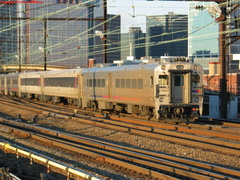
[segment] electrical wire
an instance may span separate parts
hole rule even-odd
[[[71,43],[79,41],[79,39],[82,35],[87,34],[92,30],[93,30],[107,22],[101,22],[102,23],[76,35],[62,42],[52,45],[51,46],[52,55],[56,55],[57,53],[58,52],[54,53],[54,50],[56,50],[61,47],[63,47]],[[178,39],[153,43],[149,44],[145,43],[138,47],[143,47],[147,45],[150,46],[158,45],[167,43],[171,43],[179,41],[187,40],[187,38],[180,38]],[[53,13],[45,14],[47,17],[59,14],[63,14],[63,13],[67,14],[68,11],[74,7],[67,7]],[[55,27],[50,30],[53,30],[58,28],[62,28],[68,24],[68,20],[66,20],[59,23],[55,26]],[[109,54],[111,52],[116,52],[120,50],[120,48],[116,47],[108,49]],[[150,37],[152,38],[154,37],[165,36],[171,34],[177,33],[179,32],[170,32],[172,33],[167,33],[154,36]],[[63,61],[68,60],[69,57],[67,57],[60,59],[51,61],[51,63],[54,62],[59,62]],[[89,54],[90,55],[96,55],[104,52],[103,50],[99,50]],[[226,31],[222,33],[228,33],[239,32],[239,27],[238,29]],[[12,28],[17,28],[20,26],[16,24],[12,26],[7,29],[4,29],[4,31],[10,30]],[[102,44],[98,46],[94,45],[90,48],[98,48],[104,45]],[[34,18],[27,22],[29,23],[37,21]],[[77,49],[67,49],[66,53],[70,52]],[[36,51],[34,51],[30,53],[32,54],[30,55],[38,54],[40,54]],[[113,35],[114,33],[115,32],[108,31],[108,35]],[[51,38],[58,37],[53,35],[52,35],[49,33],[50,36],[47,38]],[[29,34],[24,35],[26,36],[31,36],[35,34],[36,33],[33,33]],[[74,57],[79,55],[72,55],[74,56],[70,56],[70,58],[76,58]],[[86,49],[89,47],[86,47],[82,46],[81,49]],[[91,38],[98,36],[93,34]],[[208,26],[207,24],[205,27],[201,27],[201,30],[202,29]],[[137,39],[135,41],[143,39],[141,38]],[[127,48],[130,46],[126,45],[125,47]],[[108,22],[112,19],[108,19],[107,23]],[[225,4],[221,4],[222,7]],[[188,30],[189,29],[184,30],[187,32]],[[94,2],[92,1],[87,1],[90,2]],[[3,32],[2,29],[0,32]],[[207,34],[204,36],[208,36]],[[86,41],[89,39],[85,39]],[[209,25],[212,24],[211,22]],[[235,18],[238,19],[240,18]],[[191,32],[194,33],[196,32]]]

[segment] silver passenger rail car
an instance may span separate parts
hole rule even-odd
[[[202,66],[198,64],[181,61],[176,61],[174,62],[161,64],[156,70],[158,82],[156,84],[156,106],[158,110],[159,118],[164,120],[167,119],[176,119],[181,120],[185,119],[192,120],[193,118],[202,114],[203,102],[203,70]]]
[[[113,110],[119,112],[124,112],[143,115],[149,119],[153,117],[164,120],[177,120],[181,121],[185,119],[192,119],[200,114],[202,110],[203,94],[202,84],[203,80],[203,69],[200,65],[183,61],[174,62],[160,63],[142,65],[120,66],[113,67],[93,68],[83,70],[84,86],[83,95],[84,99],[83,104],[84,107],[91,107],[102,110],[107,109]]]
[[[5,77],[6,75],[5,74],[1,74],[0,77],[0,94],[4,95],[6,90],[4,89],[6,89],[5,86],[6,82],[5,84]]]
[[[105,110],[118,112],[123,112],[145,116],[147,119],[154,118],[166,121],[175,120],[179,121],[190,120],[197,116],[201,115],[203,100],[203,69],[201,65],[184,61],[169,62],[138,65],[128,65],[79,69],[51,71],[25,72],[18,74],[10,74],[0,76],[0,92],[9,95],[16,95],[25,98],[35,98],[47,102],[69,104],[84,108],[91,108],[95,111],[101,111]]]

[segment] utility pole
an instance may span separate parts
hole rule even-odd
[[[227,36],[226,30],[227,18],[231,13],[235,11],[239,8],[239,4],[231,5],[233,4],[229,3],[229,0],[226,0],[226,4],[228,1],[228,7],[232,7],[232,9],[231,10],[227,10],[227,5],[222,7],[221,8],[221,12],[222,12],[220,17],[215,20],[220,23],[219,25],[219,29],[220,33],[219,38],[219,54],[220,60],[219,58],[220,64],[220,97],[221,107],[220,112],[221,118],[226,119],[227,119],[227,114],[228,94],[229,94],[227,91],[227,65],[226,61],[227,49],[230,47],[228,46],[232,43],[227,43],[227,38],[233,38],[232,36],[228,37]],[[239,39],[239,37],[235,37],[234,38]],[[237,41],[235,40],[231,42],[234,43],[232,42]]]
[[[47,45],[47,20],[48,19],[44,18],[44,71],[47,71],[47,49],[46,51]]]
[[[222,13],[219,23],[219,29],[220,33],[219,38],[219,54],[220,60],[219,58],[220,64],[220,103],[221,101],[220,117],[224,119],[227,119],[227,100],[228,102],[227,95],[227,80],[226,75],[227,73],[226,68],[227,70],[226,63],[226,32],[225,34],[226,28],[226,17],[227,13],[226,11],[226,7],[222,7],[221,9]]]
[[[227,12],[227,5],[229,1],[230,0],[213,0],[217,3],[227,3],[221,7],[221,13],[220,17],[217,18],[216,21],[219,22],[219,51],[220,71],[220,102],[221,107],[220,112],[221,118],[227,119],[227,105],[228,101],[227,84],[227,71],[226,54],[228,46],[227,43],[226,38],[227,40],[226,31],[226,17],[229,15],[238,8],[239,8],[239,2],[236,2],[236,3],[231,11]],[[194,0],[197,1],[213,1],[211,0]],[[237,39],[239,38],[234,37]],[[231,38],[233,37],[228,37]]]
[[[21,50],[22,52],[21,45],[21,23],[19,18],[18,23],[19,21],[18,34],[18,64],[19,66],[18,71],[20,74],[21,70],[21,64],[22,58],[22,54]]]
[[[107,48],[108,50],[107,41],[107,0],[104,0],[103,4],[104,10],[104,25],[103,30],[104,34],[103,32],[104,36],[104,63],[107,63],[108,61],[108,55]]]
[[[47,18],[35,18],[27,17],[23,16],[25,12],[25,10],[23,11],[19,11],[21,10],[19,6],[18,10],[19,9],[17,13],[17,17],[11,17],[11,20],[17,20],[19,23],[17,31],[18,31],[18,35],[17,39],[18,43],[18,56],[19,72],[21,72],[21,68],[22,60],[24,56],[22,55],[22,51],[24,51],[24,48],[22,48],[22,44],[25,43],[37,43],[35,42],[31,42],[23,41],[22,38],[22,33],[25,33],[25,29],[23,29],[23,21],[28,20],[43,20],[44,22],[44,69],[46,72],[47,66],[47,35],[48,37],[47,30],[47,21],[67,21],[65,20],[72,21],[91,21],[91,23],[92,25],[94,21],[106,21],[107,18],[106,18],[104,19],[103,17],[99,18],[94,18],[93,14],[89,17],[91,18],[80,18],[82,17],[76,18],[52,18],[50,17],[46,19]],[[15,1],[17,2],[9,1],[0,1],[0,4],[14,5],[16,4],[20,6],[20,5],[29,3],[36,4],[43,4],[43,2],[41,1]],[[107,13],[107,4],[107,0],[103,0],[104,2],[104,14]],[[1,15],[0,20],[9,20],[9,17],[2,16]],[[92,10],[93,10],[94,5],[91,6]],[[104,29],[106,30],[106,26]],[[105,16],[107,17],[107,14]],[[106,50],[106,45],[105,48]]]
[[[89,4],[87,5],[88,13],[88,19],[89,17],[88,26],[89,30],[88,35],[89,33],[88,43],[89,49],[88,47],[89,51],[89,58],[93,58],[94,49],[93,45],[94,41],[93,39],[94,29],[93,31],[94,25],[94,19],[93,21],[94,15],[94,9],[95,5],[93,4]]]

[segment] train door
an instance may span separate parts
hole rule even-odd
[[[44,90],[45,84],[44,83],[44,79],[43,75],[40,75],[40,78],[38,80],[38,86],[40,87],[41,99],[43,99],[44,94]]]
[[[171,83],[172,87],[171,101],[173,103],[189,103],[191,98],[190,93],[191,93],[190,89],[191,83],[191,79],[190,81],[191,76],[190,72],[186,73],[174,73],[174,71],[171,75]]]
[[[83,86],[84,81],[83,80],[83,75],[81,71],[81,74],[78,75],[78,106],[81,107],[82,107],[83,101],[83,90],[84,84]]]
[[[108,89],[108,93],[109,99],[111,99],[112,93],[112,88],[111,90],[112,84],[112,75],[110,72],[108,75],[108,84],[107,82]]]

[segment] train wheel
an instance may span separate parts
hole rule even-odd
[[[149,121],[152,117],[153,116],[146,115],[146,121]]]

